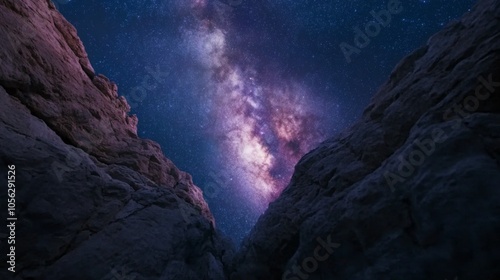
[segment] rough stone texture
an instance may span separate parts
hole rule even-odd
[[[137,118],[128,115],[129,107],[115,85],[104,76],[95,73],[74,28],[45,0],[0,0],[0,174],[7,174],[7,164],[16,164],[16,205],[18,220],[16,227],[16,275],[6,272],[6,254],[0,255],[0,279],[227,279],[311,279],[473,279],[500,280],[500,94],[500,85],[480,90],[478,107],[458,118],[450,108],[471,101],[481,77],[500,82],[500,2],[492,0],[480,0],[473,11],[431,38],[427,44],[403,60],[375,96],[359,122],[346,132],[323,143],[300,161],[289,186],[261,218],[233,260],[231,245],[214,228],[214,221],[200,191],[193,183],[189,175],[177,169],[162,153],[157,143],[136,137]],[[428,150],[421,163],[402,168],[403,162],[423,148]],[[7,252],[4,227],[0,232],[0,252]],[[6,201],[7,192],[0,192],[0,201]],[[7,212],[0,210],[0,219],[5,221]],[[333,243],[327,250],[320,246],[326,242]]]
[[[0,0],[0,132],[0,175],[5,179],[8,164],[16,164],[16,208],[18,220],[16,226],[16,274],[7,272],[7,241],[4,237],[6,230],[5,224],[0,230],[0,279],[225,279],[224,265],[231,256],[231,244],[214,229],[214,221],[200,190],[193,184],[190,175],[178,170],[163,154],[158,144],[151,141],[138,138],[136,133],[137,117],[128,116],[129,107],[123,97],[118,97],[117,87],[104,76],[95,74],[75,30],[54,8],[51,2],[46,0]],[[7,200],[6,179],[0,197],[2,208]],[[5,222],[7,213],[4,208],[0,213],[0,219]]]
[[[187,190],[180,190],[179,194],[199,209],[209,219],[213,219],[199,189],[193,186],[190,175],[177,169],[171,161],[165,158],[158,144],[153,141],[137,138],[137,117],[128,115],[130,108],[123,96],[118,97],[117,86],[103,75],[96,75],[87,57],[85,50],[72,25],[66,21],[49,0],[31,1],[0,0],[0,39],[2,43],[0,58],[4,65],[0,69],[0,84],[11,95],[19,99],[33,114],[41,119],[67,143],[80,148],[103,163],[123,165],[138,171],[157,184],[173,188],[180,183],[187,185]]]
[[[426,45],[405,58],[393,71],[388,81],[380,88],[361,118],[352,128],[338,136],[325,142],[301,159],[288,187],[259,220],[237,255],[231,279],[346,279],[350,280],[389,279],[500,279],[500,42],[500,2],[493,0],[480,0],[471,12],[431,38]],[[492,94],[483,87],[478,93],[483,100],[462,118],[450,113],[455,104],[472,103],[475,90],[481,83],[478,77],[490,78],[497,83]],[[323,259],[326,251],[320,247],[320,240],[336,243],[328,257]],[[426,143],[428,151],[422,163],[418,162],[419,143]],[[403,168],[401,158],[406,159],[413,155],[414,170]],[[393,185],[389,184],[386,177],[399,174],[402,180]],[[302,266],[305,260],[305,265],[298,274],[292,270],[295,265]]]

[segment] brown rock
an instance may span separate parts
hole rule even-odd
[[[77,35],[76,29],[58,12],[50,1],[25,1],[21,2],[4,0],[0,2],[2,48],[0,52],[0,57],[4,63],[0,70],[0,85],[30,109],[34,115],[42,119],[67,143],[83,149],[98,160],[107,164],[119,164],[133,168],[159,185],[174,188],[181,179],[180,172],[171,161],[165,158],[158,144],[137,137],[137,117],[128,115],[130,107],[123,96],[118,96],[116,85],[103,75],[96,75],[89,61],[83,45]],[[192,202],[209,220],[214,221],[205,201],[198,196]],[[193,189],[192,194],[200,191],[190,181],[188,187]]]
[[[16,229],[15,274],[6,269],[8,254],[0,254],[0,279],[134,279],[225,279],[225,265],[232,256],[231,244],[214,228],[214,220],[199,188],[194,185],[190,175],[177,169],[171,161],[164,157],[159,145],[151,140],[140,139],[137,135],[137,117],[128,115],[130,108],[123,96],[118,96],[116,85],[104,76],[95,74],[75,30],[54,8],[50,1],[30,0],[23,1],[0,0],[0,121],[0,174],[7,174],[7,166],[16,165]],[[11,248],[4,238],[5,228],[0,233],[0,251],[8,252]],[[0,201],[8,201],[7,191],[1,191]],[[0,219],[7,220],[7,211],[0,211]]]

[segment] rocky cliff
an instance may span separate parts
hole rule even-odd
[[[224,279],[223,259],[230,256],[229,246],[214,228],[214,221],[200,190],[193,183],[190,175],[177,169],[171,161],[164,157],[158,143],[137,137],[137,117],[128,115],[130,108],[125,99],[118,96],[116,85],[103,76],[95,73],[75,29],[65,20],[48,0],[0,0],[0,173],[6,175],[8,165],[15,165],[16,205],[16,258],[15,274],[7,272],[7,239],[1,239],[0,279],[49,279],[208,279]],[[0,192],[0,201],[7,201],[7,190]],[[1,219],[5,222],[7,213],[2,209]]]
[[[231,245],[215,229],[213,218],[199,190],[189,176],[164,157],[157,143],[137,137],[137,118],[129,115],[129,105],[118,93],[116,85],[93,70],[74,28],[59,14],[49,0],[0,0],[0,174],[5,174],[14,166],[16,232],[15,273],[7,272],[8,232],[0,229],[0,279],[291,279],[473,279],[500,280],[500,94],[500,2],[493,0],[480,0],[471,12],[430,39],[427,44],[402,60],[375,96],[357,124],[337,137],[326,141],[301,159],[288,187],[260,219],[233,260]],[[7,191],[1,191],[0,201],[7,201]],[[8,212],[1,210],[0,219],[6,221]]]
[[[362,117],[352,128],[338,136],[325,142],[302,158],[288,187],[259,220],[238,254],[231,279],[343,279],[350,280],[389,279],[500,279],[500,101],[500,2],[495,0],[479,0],[471,12],[428,40],[426,45],[412,53],[398,64],[385,84],[378,90]]]

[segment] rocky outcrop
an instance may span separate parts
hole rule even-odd
[[[500,129],[500,2],[493,0],[480,0],[472,11],[431,38],[426,45],[404,59],[393,71],[388,81],[380,88],[361,118],[352,128],[338,136],[325,142],[301,159],[289,185],[279,198],[273,202],[246,239],[235,263],[230,279],[344,279],[348,280],[389,279],[500,279]]]
[[[0,0],[0,153],[0,172],[5,179],[8,165],[16,165],[16,258],[15,274],[6,270],[8,245],[4,236],[7,228],[1,230],[0,279],[208,279],[225,279],[223,262],[231,255],[230,244],[214,229],[214,221],[200,190],[193,183],[190,175],[179,170],[163,154],[158,144],[137,136],[137,118],[128,114],[130,109],[125,99],[118,96],[116,85],[103,76],[95,74],[74,28],[59,14],[49,0]],[[0,201],[7,201],[7,190],[0,192]],[[6,221],[6,211],[1,211],[1,220]]]
[[[202,211],[207,218],[212,218],[199,190],[194,188],[190,176],[176,168],[171,161],[165,158],[158,144],[149,140],[137,138],[137,117],[128,115],[130,108],[124,97],[118,95],[116,85],[104,76],[95,74],[83,46],[74,29],[54,7],[51,1],[12,1],[2,0],[1,22],[3,47],[0,54],[4,63],[0,71],[0,83],[9,94],[19,99],[33,114],[41,119],[67,143],[80,148],[103,163],[123,165],[136,170],[156,184],[172,187],[181,184],[186,186],[180,188],[179,194]]]
[[[14,166],[16,232],[15,273],[6,271],[7,255],[0,255],[0,279],[227,279],[364,279],[500,279],[500,187],[500,2],[492,0],[480,0],[473,11],[431,38],[426,45],[403,60],[375,96],[359,122],[346,132],[325,142],[301,159],[288,187],[260,219],[234,259],[230,243],[214,229],[214,220],[199,190],[189,176],[164,157],[157,143],[137,137],[137,118],[129,115],[129,107],[124,98],[119,96],[117,86],[104,76],[95,73],[74,28],[59,14],[49,0],[0,0],[0,174],[5,174]],[[8,232],[0,228],[0,252],[9,252]],[[0,201],[7,201],[7,191],[1,191]],[[0,219],[6,221],[8,212],[0,210]]]

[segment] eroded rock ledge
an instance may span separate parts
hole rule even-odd
[[[214,229],[214,221],[200,191],[189,176],[164,157],[158,144],[136,137],[137,118],[130,116],[128,103],[118,95],[117,87],[103,75],[96,74],[74,29],[47,0],[0,0],[0,174],[6,174],[7,164],[16,164],[17,208],[16,279],[302,279],[500,279],[500,207],[500,149],[500,86],[500,3],[493,0],[480,0],[473,11],[431,38],[426,45],[403,60],[375,96],[358,123],[339,136],[324,142],[300,161],[289,186],[261,218],[233,260],[231,245]],[[0,279],[11,279],[13,275],[5,271],[6,255],[0,255]],[[2,238],[0,251],[5,252],[7,245]],[[6,192],[0,192],[0,201],[6,201]],[[423,154],[421,164],[415,151]],[[481,84],[484,91],[475,91]]]
[[[500,187],[500,2],[492,0],[479,0],[472,11],[431,38],[426,45],[404,59],[393,71],[388,81],[380,88],[361,118],[352,128],[338,136],[323,143],[304,157],[298,164],[289,186],[260,219],[246,240],[236,259],[231,279],[344,279],[348,280],[389,279],[500,279]]]
[[[66,21],[49,0],[0,0],[0,174],[7,174],[7,164],[15,164],[17,169],[16,179],[17,189],[16,271],[14,275],[5,271],[6,255],[0,256],[0,279],[76,279],[114,279],[118,276],[145,279],[225,279],[224,264],[231,253],[229,243],[214,229],[214,220],[199,188],[194,185],[190,175],[179,170],[169,159],[165,158],[158,143],[137,137],[137,117],[128,115],[130,108],[125,99],[118,95],[117,86],[104,76],[95,73],[74,27]],[[0,201],[7,201],[7,191],[0,193]],[[0,251],[7,252],[7,244],[2,240]],[[7,219],[3,210],[0,218]]]

